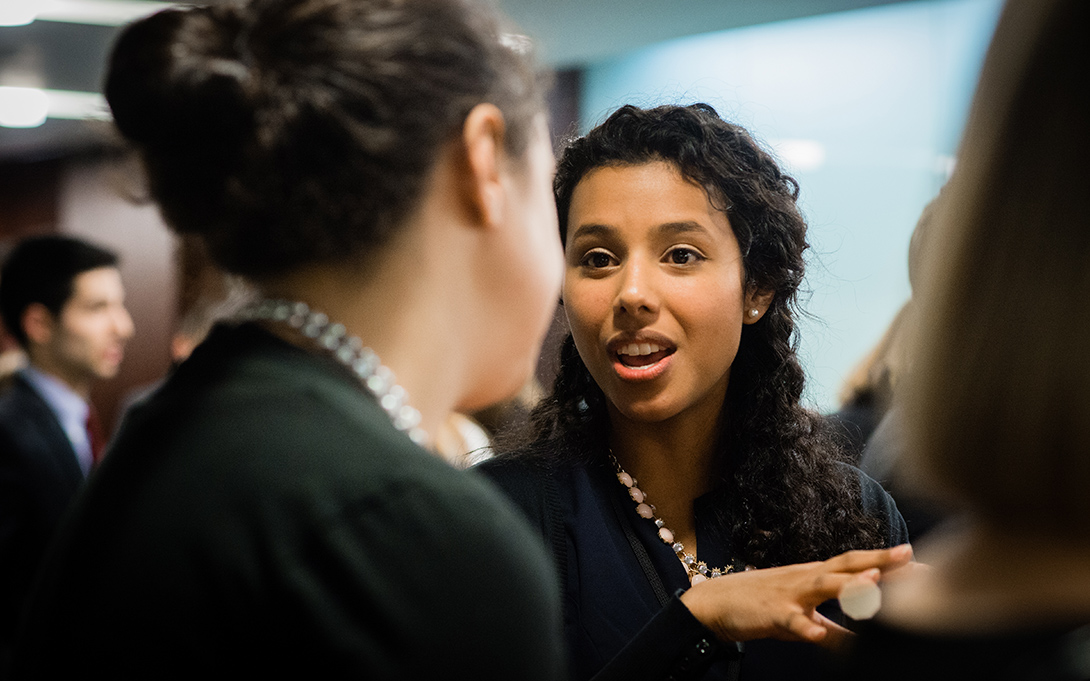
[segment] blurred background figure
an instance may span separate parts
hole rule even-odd
[[[840,409],[830,416],[833,423],[847,440],[848,451],[854,463],[858,465],[868,441],[889,409],[892,400],[895,377],[903,369],[900,365],[903,354],[903,328],[909,313],[910,302],[906,302],[898,312],[877,344],[856,366],[849,374],[839,393]]]
[[[25,353],[28,365],[11,374],[0,397],[0,652],[4,657],[10,650],[18,616],[45,548],[69,503],[102,455],[106,440],[89,393],[94,382],[116,376],[134,326],[124,303],[124,291],[115,253],[70,237],[47,236],[23,240],[11,251],[0,270],[0,313],[6,328]]]
[[[920,313],[916,301],[911,297],[903,305],[877,346],[859,365],[843,388],[844,401],[841,410],[831,416],[856,451],[856,462],[865,473],[882,484],[893,496],[906,522],[910,540],[913,544],[928,533],[942,520],[946,513],[940,502],[915,489],[907,480],[904,465],[906,442],[901,411],[893,403],[897,385],[903,381],[911,368],[910,347]],[[908,251],[908,271],[910,284],[915,287],[920,286],[925,246],[942,198],[942,193],[928,204],[922,212],[912,233]]]
[[[179,317],[170,340],[170,356],[172,367],[184,361],[207,336],[216,323],[233,317],[248,304],[256,299],[257,293],[243,278],[226,272],[213,261],[203,241],[197,237],[190,235],[180,238],[175,257],[175,267],[182,284],[179,305]]]
[[[113,430],[117,429],[127,413],[142,402],[161,386],[171,371],[184,361],[207,336],[216,323],[234,318],[247,305],[256,299],[255,290],[240,277],[226,273],[212,261],[203,242],[193,236],[179,237],[175,258],[175,269],[178,279],[182,282],[178,304],[179,316],[169,340],[170,364],[165,374],[155,380],[132,387],[122,397]]]
[[[903,401],[907,456],[921,488],[940,491],[964,507],[963,518],[919,547],[919,557],[933,568],[890,586],[880,621],[859,639],[852,679],[1090,679],[1090,401],[1090,211],[1086,202],[1090,152],[1090,5],[1082,0],[1012,0],[1006,5],[979,83],[958,163],[925,246],[926,264],[919,293],[919,340]]]
[[[531,378],[514,397],[476,411],[469,415],[453,412],[436,435],[435,449],[457,468],[468,468],[493,457],[495,453],[493,442],[494,438],[504,438],[506,434],[519,432],[526,426],[530,411],[540,398],[542,391],[540,384],[535,377]]]

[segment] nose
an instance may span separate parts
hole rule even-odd
[[[120,339],[129,339],[134,333],[135,328],[133,320],[126,307],[120,307],[115,315],[114,321],[115,331]]]
[[[654,267],[635,259],[630,259],[625,263],[620,280],[620,285],[615,302],[615,313],[620,314],[627,314],[638,318],[647,317],[652,317],[657,314],[659,304],[655,289],[654,275],[655,271]]]

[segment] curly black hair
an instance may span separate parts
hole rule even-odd
[[[574,188],[591,169],[665,161],[674,165],[687,179],[704,188],[713,205],[727,214],[743,255],[746,286],[775,293],[769,309],[759,322],[744,326],[722,411],[718,452],[720,508],[718,527],[747,563],[762,567],[823,559],[852,548],[878,548],[885,543],[877,520],[863,513],[859,478],[844,465],[840,444],[827,430],[822,417],[799,404],[806,378],[797,357],[796,311],[799,286],[803,280],[806,224],[796,204],[799,187],[743,128],[724,121],[707,103],[646,109],[625,105],[587,135],[571,141],[561,155],[554,184],[562,240],[566,240],[568,214]],[[603,459],[609,428],[606,398],[581,359],[569,334],[560,349],[560,369],[550,394],[530,413],[530,441],[522,451],[591,462]]]

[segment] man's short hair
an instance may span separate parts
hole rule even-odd
[[[23,314],[31,304],[39,303],[57,316],[73,294],[75,277],[87,271],[118,265],[118,258],[115,253],[76,238],[51,235],[24,239],[13,248],[0,270],[0,316],[8,332],[12,334],[23,348],[27,347],[27,338],[22,323]]]

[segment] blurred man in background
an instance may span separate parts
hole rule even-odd
[[[105,438],[89,396],[94,382],[116,376],[128,341],[135,328],[124,303],[124,293],[116,254],[80,240],[56,235],[26,239],[14,247],[0,271],[0,312],[4,325],[26,353],[28,365],[11,376],[0,397],[0,666],[10,650],[23,604],[44,551],[68,504],[102,455]]]

